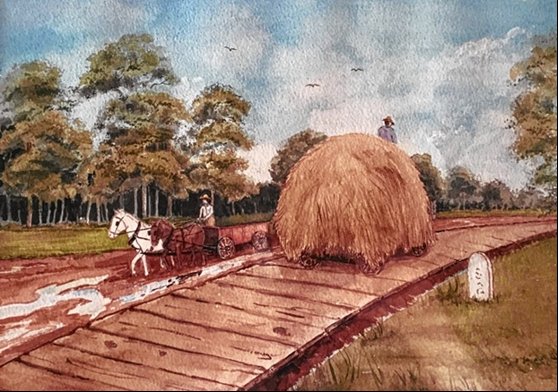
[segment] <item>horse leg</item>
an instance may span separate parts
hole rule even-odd
[[[170,256],[171,264],[173,268],[175,267],[175,263],[173,255],[171,254]]]
[[[148,274],[148,269],[146,256],[145,254],[141,254],[142,261],[144,269],[144,275],[147,277],[149,273]]]
[[[135,271],[135,267],[136,263],[142,256],[142,254],[138,251],[136,255],[132,260],[131,263],[131,270],[132,276],[134,276],[136,275]]]
[[[203,246],[199,246],[201,247],[198,247],[198,251],[200,252],[202,259],[202,266],[206,266],[206,260]]]

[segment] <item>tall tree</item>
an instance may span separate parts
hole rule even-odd
[[[546,37],[539,37],[532,50],[529,58],[513,66],[510,72],[511,79],[523,85],[524,91],[517,97],[512,106],[513,112],[513,120],[511,126],[515,129],[517,137],[513,147],[514,151],[520,159],[527,159],[538,158],[541,162],[536,169],[533,181],[535,185],[543,186],[556,197],[557,175],[556,169],[557,165],[557,69],[556,32]]]
[[[480,187],[480,182],[478,181],[470,170],[462,166],[456,166],[451,169],[447,179],[448,185],[448,197],[455,202],[457,202],[460,209],[464,209],[468,201],[469,203],[473,198],[478,192]]]
[[[191,119],[182,101],[165,93],[140,92],[132,94],[124,99],[115,99],[110,101],[101,117],[101,121],[105,124],[108,137],[102,144],[94,163],[95,179],[103,177],[103,182],[117,187],[120,193],[139,187],[142,200],[142,216],[147,216],[147,186],[153,184],[158,188],[176,197],[184,197],[192,187],[185,172],[188,162],[184,154],[174,143],[174,138],[179,128]]]
[[[431,154],[414,154],[411,158],[420,174],[420,178],[423,183],[428,196],[431,202],[437,202],[441,200],[445,190],[445,185],[444,180],[439,169],[433,166]]]
[[[177,83],[177,78],[172,69],[169,59],[165,56],[163,48],[155,45],[152,35],[147,34],[131,34],[122,36],[118,41],[106,44],[103,48],[88,57],[89,69],[80,77],[80,90],[86,97],[99,92],[118,91],[124,94],[122,90],[150,89],[158,85],[171,85]]]
[[[238,150],[250,150],[253,146],[253,142],[244,129],[244,119],[248,114],[251,107],[250,103],[235,92],[231,87],[216,84],[206,88],[193,100],[191,112],[194,125],[189,132],[190,144],[184,144],[185,150],[193,157],[190,169],[190,175],[199,189],[209,189],[213,195],[215,191],[228,200],[234,202],[257,192],[255,184],[247,178],[244,172],[248,166],[248,161],[238,156]]]
[[[286,140],[271,162],[270,174],[273,181],[279,185],[283,185],[291,169],[302,157],[310,148],[326,139],[328,137],[324,134],[310,129],[306,129],[293,135]]]
[[[512,203],[513,196],[511,191],[506,184],[499,180],[494,180],[483,185],[480,191],[480,194],[482,198],[482,202],[484,206],[484,209],[507,208],[511,207]]]
[[[29,120],[18,123],[13,130],[5,132],[0,140],[0,153],[8,154],[14,151],[21,151],[18,155],[10,159],[6,168],[2,174],[2,180],[9,190],[27,199],[27,226],[31,226],[33,210],[33,197],[48,199],[58,191],[69,197],[75,195],[75,181],[78,165],[89,153],[91,146],[90,134],[75,124],[70,124],[63,114],[57,111],[48,111],[41,115],[38,115]]]

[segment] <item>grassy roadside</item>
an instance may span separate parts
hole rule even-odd
[[[541,210],[530,209],[528,210],[487,210],[489,211],[481,210],[459,210],[445,211],[437,212],[436,216],[439,218],[460,218],[483,217],[492,217],[529,216],[537,217],[542,216],[556,216],[556,211],[552,212]]]
[[[119,249],[124,249],[128,247],[126,236],[121,236],[114,240],[108,238],[106,227],[77,227],[46,227],[26,229],[6,230],[8,229],[0,230],[0,260],[4,259],[21,258],[30,258],[54,256],[60,256],[70,254],[82,254],[99,253]]]
[[[556,390],[557,385],[556,256],[557,241],[554,237],[498,259],[494,262],[496,299],[489,305],[468,300],[466,274],[455,277],[420,299],[418,303],[369,329],[348,346],[337,352],[294,386],[292,390]]]

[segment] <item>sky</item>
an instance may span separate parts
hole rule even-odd
[[[257,143],[253,150],[243,154],[250,162],[249,175],[259,181],[269,180],[269,162],[286,138],[307,128],[333,135],[351,132],[375,133],[387,114],[393,117],[401,148],[410,153],[430,153],[434,162],[444,173],[454,165],[468,166],[483,182],[499,178],[515,189],[527,183],[533,166],[516,160],[509,150],[515,136],[506,126],[514,99],[521,91],[509,83],[509,70],[515,63],[528,57],[533,36],[556,31],[556,0],[282,0],[0,0],[0,74],[4,75],[14,64],[43,58],[63,69],[63,82],[74,86],[87,67],[87,57],[107,43],[129,33],[148,33],[164,48],[181,82],[171,91],[188,103],[206,86],[217,82],[230,85],[253,105],[246,122],[246,129]],[[76,108],[74,115],[91,126],[98,111],[111,96],[99,96]],[[223,46],[235,46],[238,50],[230,52]],[[305,87],[309,83],[319,83],[319,88]],[[364,68],[364,72],[351,72],[354,67]]]

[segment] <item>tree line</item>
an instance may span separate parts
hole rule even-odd
[[[155,45],[152,36],[145,34],[130,34],[108,43],[87,58],[88,65],[77,86],[62,86],[60,69],[44,61],[38,60],[16,65],[0,79],[0,220],[31,225],[86,221],[106,222],[115,208],[124,208],[142,218],[157,216],[191,216],[197,213],[200,192],[211,192],[217,215],[243,214],[273,211],[290,168],[314,145],[325,139],[327,135],[311,130],[301,131],[285,141],[270,164],[271,183],[257,184],[243,174],[249,163],[239,155],[239,151],[252,149],[254,142],[243,125],[252,105],[229,86],[214,84],[203,89],[189,105],[172,94],[170,88],[179,81],[163,48]],[[556,201],[556,34],[546,37],[538,37],[529,58],[515,65],[510,72],[511,81],[522,86],[522,92],[513,103],[509,127],[517,134],[513,149],[518,159],[539,159],[532,184],[519,191],[511,191],[507,185],[497,179],[483,184],[467,167],[453,167],[444,178],[426,153],[412,156],[428,194],[439,210],[481,208],[485,209],[548,208]],[[102,94],[109,98],[99,112],[91,130],[81,121],[73,118],[75,107]]]

